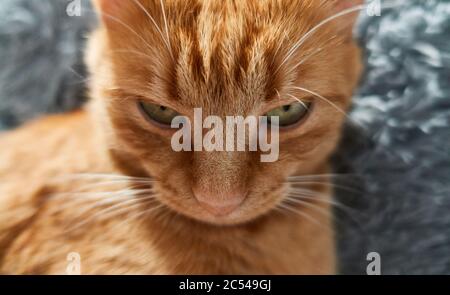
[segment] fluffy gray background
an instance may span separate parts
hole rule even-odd
[[[339,178],[336,186],[357,187],[357,193],[337,188],[337,200],[356,211],[351,216],[340,210],[336,211],[341,272],[347,274],[364,274],[367,266],[366,255],[373,250],[381,254],[383,274],[450,274],[450,37],[450,0],[405,0],[405,6],[384,11],[381,17],[372,17],[362,14],[357,30],[357,37],[365,50],[367,70],[355,99],[355,106],[350,116],[363,127],[347,126],[345,138],[335,159],[335,170],[340,173],[350,173],[356,176]],[[0,7],[0,128],[10,128],[43,113],[69,110],[81,105],[84,96],[82,50],[86,33],[94,22],[91,12],[84,9],[81,17],[68,17],[65,12],[67,0],[2,0]],[[81,0],[84,7],[88,6],[87,0]]]
[[[15,126],[42,113],[68,110],[80,105],[83,100],[83,82],[85,74],[82,64],[82,54],[83,44],[89,28],[93,25],[93,13],[85,11],[80,17],[68,17],[66,10],[69,1],[63,0],[0,0],[0,129]],[[88,7],[88,1],[82,0],[83,7]]]

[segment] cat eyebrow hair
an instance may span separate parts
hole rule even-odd
[[[275,95],[269,96],[265,99],[266,103],[275,107],[278,105],[286,104],[290,104],[294,102],[298,102],[303,103],[303,100],[310,96],[300,95],[292,95],[294,94],[288,92],[284,95],[282,95],[276,88],[275,91]]]

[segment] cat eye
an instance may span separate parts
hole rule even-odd
[[[270,122],[270,117],[279,117],[279,127],[288,127],[294,125],[298,123],[307,116],[311,108],[312,103],[308,102],[294,102],[294,103],[287,105],[282,106],[278,108],[272,110],[266,114]]]
[[[174,118],[180,115],[179,113],[172,109],[164,106],[146,102],[139,102],[139,106],[142,111],[148,118],[149,119],[159,124],[167,126],[170,126]]]

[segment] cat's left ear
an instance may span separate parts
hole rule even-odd
[[[352,37],[353,28],[361,12],[365,10],[364,0],[331,0],[329,4],[331,5],[331,13],[333,14],[329,17],[336,16],[336,24],[345,36],[346,38],[351,39]]]

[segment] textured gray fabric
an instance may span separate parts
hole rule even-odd
[[[346,171],[358,175],[363,182],[360,186],[364,193],[354,194],[338,189],[338,200],[359,212],[353,216],[357,222],[340,212],[338,227],[342,273],[364,273],[367,265],[366,255],[373,250],[381,255],[383,274],[450,274],[450,66],[450,1],[403,1],[408,5],[384,12],[381,17],[368,17],[363,14],[357,32],[361,44],[366,50],[367,68],[351,117],[362,125],[365,130],[358,130],[353,127],[347,128],[345,141],[342,146],[337,167],[340,173]]]
[[[406,5],[400,8],[385,10],[380,17],[370,17],[363,13],[357,29],[358,39],[365,50],[367,67],[350,116],[363,127],[348,125],[342,145],[334,160],[336,173],[350,173],[354,176],[336,177],[337,200],[353,209],[352,214],[336,209],[338,241],[341,272],[364,274],[367,266],[366,255],[373,250],[381,254],[382,274],[450,274],[450,122],[450,0],[405,0]],[[42,113],[67,110],[80,105],[84,90],[82,80],[73,70],[84,76],[84,70],[81,64],[81,51],[84,35],[93,22],[91,13],[85,10],[80,17],[69,17],[64,13],[68,0],[2,0],[0,4],[0,126],[11,127]],[[81,0],[84,6],[88,5],[87,0]],[[353,192],[341,187],[351,187]]]
[[[82,45],[88,28],[92,25],[93,13],[86,12],[80,16],[69,17],[66,13],[66,7],[70,2],[66,0],[1,0],[0,5],[0,129],[14,126],[42,113],[69,110],[81,104],[83,100],[83,79],[84,73],[82,65]],[[83,0],[82,4],[85,8],[89,3]]]

